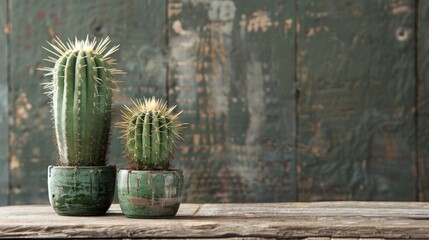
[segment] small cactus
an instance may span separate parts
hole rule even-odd
[[[126,154],[130,162],[130,168],[140,170],[168,170],[175,151],[175,144],[177,140],[181,139],[180,132],[184,125],[178,122],[177,118],[182,113],[172,114],[176,106],[168,108],[165,101],[152,98],[143,101],[137,100],[132,108],[125,106],[122,117],[123,120],[118,125],[122,130],[123,134],[121,138],[125,144]]]
[[[98,43],[94,40],[77,40],[64,43],[57,37],[52,44],[48,42],[53,50],[45,49],[54,55],[45,60],[54,63],[53,68],[47,67],[39,69],[47,72],[46,76],[52,76],[52,81],[44,83],[51,100],[55,136],[58,152],[60,165],[71,166],[98,166],[105,165],[109,142],[110,134],[112,103],[112,93],[115,83],[113,79],[115,75],[124,73],[112,67],[115,60],[108,56],[118,50],[119,45],[112,48],[105,53],[107,46],[110,42],[108,37]]]

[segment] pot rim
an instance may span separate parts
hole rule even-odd
[[[116,165],[108,165],[92,166],[67,166],[53,165],[49,165],[48,168],[52,168],[67,169],[76,169],[74,168],[83,169],[100,168],[116,168]]]
[[[184,172],[180,169],[176,169],[162,170],[139,170],[123,169],[119,169],[118,172],[132,172],[130,173],[134,172],[138,173],[151,172]]]

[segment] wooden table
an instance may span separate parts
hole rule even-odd
[[[173,238],[263,238],[299,239],[316,240],[341,239],[429,239],[429,203],[371,202],[317,202],[313,203],[281,203],[259,204],[182,204],[177,216],[172,219],[130,219],[123,216],[118,205],[114,204],[105,216],[97,217],[65,217],[56,215],[50,206],[12,206],[0,207],[0,238],[20,237],[57,238]]]

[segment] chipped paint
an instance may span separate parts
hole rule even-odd
[[[11,23],[7,23],[3,25],[3,33],[7,35],[9,35],[11,31]]]
[[[6,97],[0,99],[0,123],[1,125],[8,124],[7,119],[8,114],[9,116],[8,109],[8,98],[7,100],[8,92],[8,87],[4,84],[0,83],[0,96]]]
[[[210,3],[208,13],[208,18],[212,21],[230,21],[234,19],[235,18],[235,14],[236,8],[235,3],[231,0],[220,0],[218,1],[210,1]]]
[[[400,6],[396,7],[391,10],[394,15],[401,14],[410,14],[412,11],[410,7],[405,5],[406,6]]]
[[[248,21],[247,30],[249,32],[256,32],[260,31],[265,32],[272,26],[272,22],[267,12],[261,10],[257,10],[251,14]]]
[[[249,120],[249,124],[246,135],[246,145],[250,146],[255,145],[258,137],[261,131],[263,131],[262,127],[264,123],[263,117],[260,113],[264,112],[264,104],[265,94],[263,90],[263,78],[262,63],[257,60],[254,54],[251,53],[249,61],[246,66],[247,72],[247,98],[248,108],[242,110],[248,113]]]
[[[233,27],[233,21],[235,18],[236,7],[234,2],[231,0],[225,0],[221,1],[211,1],[209,6],[208,15],[209,20],[213,22],[222,22],[222,26],[220,29],[223,33],[229,35],[232,33]]]
[[[27,95],[24,91],[23,93],[22,91],[16,100],[15,104],[16,108],[15,119],[14,123],[18,126],[21,126],[23,123],[23,121],[29,118],[29,112],[32,108],[32,106],[27,97]]]
[[[181,21],[177,20],[175,21],[174,22],[172,26],[172,28],[176,33],[181,35],[185,33],[182,27]]]
[[[11,171],[14,171],[20,168],[21,164],[20,161],[16,155],[12,155],[10,159],[10,165],[9,167]]]
[[[284,22],[284,27],[283,31],[286,32],[291,29],[292,29],[293,23],[293,19],[289,18],[290,19],[286,19]]]

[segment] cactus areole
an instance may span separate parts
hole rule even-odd
[[[123,130],[122,138],[125,144],[126,152],[130,164],[130,168],[134,170],[169,170],[171,161],[174,154],[176,141],[181,139],[180,132],[182,128],[183,124],[179,123],[177,119],[181,112],[177,114],[171,114],[175,107],[168,108],[166,101],[158,100],[154,98],[134,102],[134,107],[130,108],[125,106],[125,111],[123,111],[123,120],[119,125]]]
[[[107,46],[110,42],[109,38],[105,38],[98,43],[94,40],[89,41],[87,36],[86,40],[79,40],[63,42],[58,38],[54,39],[53,44],[49,43],[53,50],[44,48],[54,55],[45,60],[53,63],[54,67],[47,67],[40,69],[48,72],[44,76],[52,76],[52,80],[44,84],[46,92],[51,99],[55,140],[58,151],[59,165],[66,166],[98,166],[105,165],[109,142],[110,134],[112,103],[112,94],[115,84],[114,79],[115,75],[124,73],[112,67],[116,61],[109,56],[118,50],[118,45],[107,51]]]

